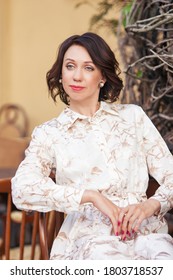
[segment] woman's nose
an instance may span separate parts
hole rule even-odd
[[[76,68],[74,72],[73,79],[77,81],[83,80],[82,79],[82,70],[80,68]]]

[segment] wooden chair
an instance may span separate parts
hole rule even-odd
[[[23,159],[25,155],[25,151],[29,144],[30,139],[31,138],[27,137],[28,131],[28,119],[24,110],[21,106],[14,104],[4,104],[0,109],[0,174],[7,176],[14,176],[16,170]],[[12,211],[11,218],[14,223],[22,225],[23,221],[27,224],[32,224],[34,221],[34,215],[26,215],[20,211],[15,211],[14,206]]]
[[[41,255],[41,259],[46,260],[50,259],[49,258],[51,249],[54,239],[58,233],[61,226],[64,220],[64,213],[56,211],[51,211],[47,213],[40,213],[39,216],[39,233],[40,243]]]
[[[3,173],[8,174],[5,176],[11,176],[10,174],[11,170],[14,176],[15,172],[15,171],[20,163],[24,158],[24,154],[25,150],[28,146],[29,142],[29,138],[11,138],[6,138],[0,137],[0,173],[3,174]],[[14,205],[11,214],[11,218],[13,222],[19,225],[20,224],[21,225],[24,219],[26,224],[30,224],[34,222],[34,216],[32,212],[32,215],[26,215],[20,211],[16,211]],[[1,202],[4,203],[4,201]]]
[[[20,212],[22,213],[21,227],[20,225],[19,247],[17,248],[11,248],[11,235],[13,234],[11,230],[11,221],[12,223],[11,217],[12,209],[11,188],[11,181],[10,177],[5,179],[0,179],[0,193],[7,194],[7,202],[6,211],[5,213],[1,213],[1,217],[3,221],[3,226],[4,228],[2,237],[1,248],[1,253],[0,257],[7,260],[12,259],[24,259],[25,241],[26,218],[28,214],[24,211]],[[29,248],[30,252],[30,256],[27,257],[27,259],[34,259],[36,251],[36,247],[38,238],[38,229],[39,213],[35,212],[33,216],[32,233],[32,238],[31,243]],[[38,260],[40,257],[40,250],[38,253],[39,257],[37,256]]]
[[[15,104],[10,104],[12,103],[8,104],[4,104],[4,105],[0,107],[0,136],[3,137],[7,138],[12,137],[25,137],[28,135],[28,131],[29,123],[27,115],[25,111],[22,106]]]
[[[15,248],[11,250],[12,259],[14,259],[17,252],[15,251],[18,251],[18,257],[20,260],[27,259],[33,260],[36,257],[38,260],[40,257],[39,233],[38,229],[39,230],[38,226],[39,220],[39,213],[37,212],[27,213],[29,212],[23,211],[19,212],[19,220],[18,222],[16,218],[17,217],[13,218],[13,213],[16,217],[16,212],[12,211],[11,214],[11,221],[19,224],[20,228],[19,241],[19,248],[15,249]],[[25,242],[26,231],[29,230],[25,227],[29,224],[32,228],[31,241],[29,245],[26,245]],[[35,256],[36,254],[36,249],[37,251],[37,256]]]
[[[57,235],[64,220],[64,213],[56,211],[51,211],[46,213],[40,212],[39,215],[39,235],[41,254],[41,259],[46,260],[48,260],[50,255],[50,253],[54,239]],[[55,172],[53,169],[52,172],[50,173],[50,177],[54,182],[55,180]]]
[[[10,241],[11,223],[11,210],[12,206],[11,197],[11,184],[10,179],[1,179],[0,182],[0,193],[7,194],[7,204],[6,213],[6,217],[4,217],[4,213],[1,213],[1,216],[4,221],[5,219],[5,229],[3,232],[3,234],[1,244],[1,258],[4,252],[5,256],[5,259],[9,259],[10,253]]]

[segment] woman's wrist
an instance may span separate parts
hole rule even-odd
[[[81,202],[80,204],[89,203],[95,204],[96,198],[97,197],[99,193],[97,191],[93,190],[85,190],[82,197]]]
[[[153,198],[149,198],[146,202],[148,203],[146,204],[149,204],[147,208],[148,214],[148,216],[157,215],[158,215],[159,211],[160,213],[161,206],[160,202],[157,200]]]

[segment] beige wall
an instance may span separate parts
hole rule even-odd
[[[8,11],[9,5],[9,1],[1,0],[0,1],[0,105],[6,102],[6,92],[9,92],[9,83],[6,84],[5,79],[6,75],[9,75],[5,72],[10,70],[10,61],[8,47],[9,49],[9,30],[10,20]]]
[[[9,102],[16,103],[22,105],[26,111],[29,117],[30,127],[30,132],[37,125],[59,114],[64,105],[60,102],[55,106],[52,100],[48,98],[48,94],[45,77],[46,73],[52,65],[56,56],[58,45],[67,37],[73,34],[79,34],[88,31],[90,17],[95,11],[94,6],[90,6],[84,5],[77,9],[74,5],[80,1],[74,0],[0,0],[0,31],[1,35],[0,40],[0,105]],[[101,34],[114,50],[115,47],[115,40],[114,36],[103,34],[103,30]],[[97,0],[93,2],[96,4]]]

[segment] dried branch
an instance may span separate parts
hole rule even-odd
[[[125,44],[121,43],[120,51],[123,51],[123,59],[125,68],[124,73],[126,74],[125,79],[125,88],[122,97],[122,103],[133,102],[142,106],[154,123],[164,138],[173,153],[173,138],[170,137],[170,131],[173,136],[173,1],[166,0],[162,1],[156,0],[151,0],[147,5],[145,0],[137,1],[137,0],[133,2],[132,9],[128,18],[128,26],[126,26],[126,35],[119,34],[119,40]],[[130,61],[129,58],[129,48],[131,49],[130,54]],[[127,93],[132,95],[126,98]]]
[[[135,33],[141,33],[150,31],[157,28],[159,26],[167,23],[173,21],[173,15],[166,13],[162,15],[160,15],[160,16],[148,19],[139,21],[137,21],[135,25],[133,25],[126,27],[126,31],[128,32]],[[145,24],[146,22],[150,22],[146,25]]]

